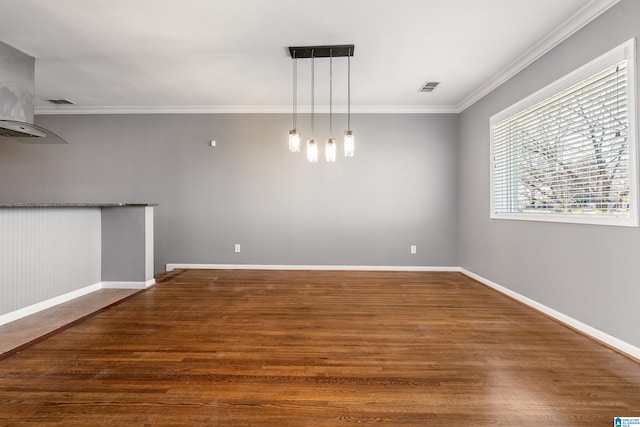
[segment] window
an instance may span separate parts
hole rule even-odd
[[[491,217],[496,218],[638,226],[637,163],[637,146],[635,90],[635,38],[604,55],[520,102],[491,117]]]

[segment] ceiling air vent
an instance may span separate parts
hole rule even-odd
[[[75,103],[74,102],[67,99],[48,99],[47,101],[53,104],[58,105],[75,105]]]
[[[439,82],[434,82],[428,81],[423,85],[422,85],[418,91],[419,92],[432,92],[439,84]]]

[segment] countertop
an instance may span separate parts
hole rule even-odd
[[[157,204],[143,203],[0,203],[0,208],[66,208],[70,207],[87,208],[96,208],[119,207],[149,207],[158,206]]]

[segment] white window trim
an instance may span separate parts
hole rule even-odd
[[[490,124],[490,219],[497,219],[522,220],[621,226],[639,227],[638,205],[639,203],[638,164],[637,99],[636,49],[636,38],[631,39],[576,70],[570,73],[531,95],[491,117]],[[628,83],[628,108],[629,150],[630,198],[629,215],[575,214],[539,213],[496,213],[494,207],[494,137],[493,133],[494,125],[586,79],[600,71],[625,59],[627,60]]]

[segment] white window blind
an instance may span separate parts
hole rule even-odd
[[[605,59],[601,58],[561,80],[521,103],[493,117],[491,122],[492,174],[492,218],[526,219],[623,225],[637,225],[637,203],[635,131],[633,115],[635,110],[633,91],[635,79],[627,47],[623,44],[621,55],[614,50]]]

